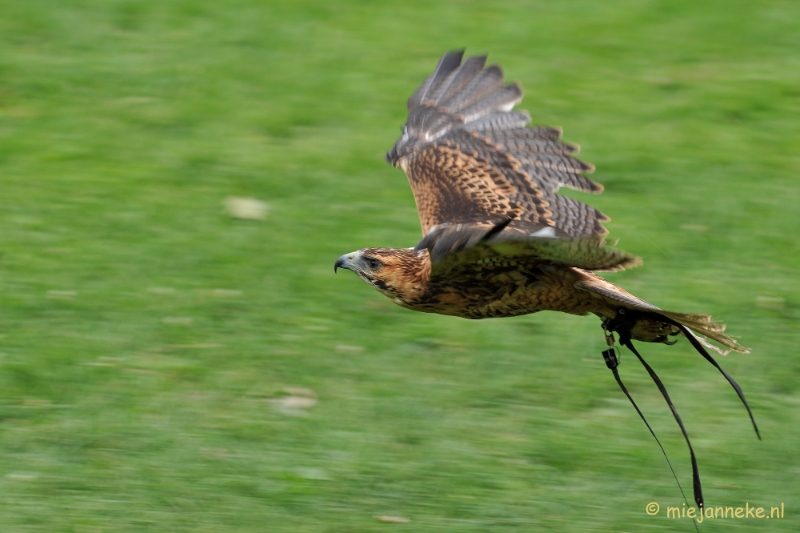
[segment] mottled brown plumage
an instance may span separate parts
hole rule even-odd
[[[585,203],[557,194],[562,186],[589,193],[602,193],[602,186],[584,175],[595,168],[572,157],[579,148],[560,141],[561,130],[548,127],[528,127],[529,114],[511,110],[523,97],[518,84],[505,85],[500,67],[484,67],[486,57],[471,57],[462,62],[462,51],[443,55],[436,69],[408,101],[409,116],[401,137],[387,154],[387,161],[405,171],[414,194],[424,237],[413,249],[366,248],[341,257],[335,265],[356,272],[373,287],[399,305],[413,310],[470,318],[506,317],[551,310],[580,315],[593,314],[610,321],[626,310],[637,312],[638,319],[629,327],[631,338],[649,342],[668,342],[669,337],[681,333],[673,320],[731,349],[746,352],[735,340],[723,333],[725,326],[712,322],[710,316],[662,311],[598,276],[594,271],[620,270],[641,264],[638,258],[604,244],[606,215]]]

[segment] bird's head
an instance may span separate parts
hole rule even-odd
[[[411,301],[424,292],[426,282],[430,273],[430,265],[427,249],[417,252],[412,248],[404,249],[382,248],[365,248],[342,256],[335,262],[335,271],[341,268],[353,271],[374,288],[398,304]]]

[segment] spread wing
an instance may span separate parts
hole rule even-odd
[[[518,84],[505,85],[501,69],[497,65],[484,68],[486,57],[470,57],[462,63],[463,51],[444,54],[434,72],[408,100],[409,117],[401,137],[387,154],[388,161],[406,172],[414,194],[424,235],[433,227],[445,224],[465,224],[492,225],[499,220],[514,219],[508,230],[531,234],[577,237],[607,234],[602,222],[610,219],[595,208],[556,193],[561,186],[592,193],[600,193],[603,187],[585,176],[593,167],[572,157],[578,148],[559,141],[560,130],[548,127],[526,127],[531,117],[525,112],[511,111],[522,98],[522,91]]]

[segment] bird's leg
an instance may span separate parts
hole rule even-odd
[[[642,313],[624,308],[618,308],[616,315],[612,318],[605,317],[602,323],[602,327],[606,335],[607,341],[612,343],[608,345],[613,347],[614,341],[613,332],[619,333],[619,341],[621,345],[625,345],[631,338],[631,332]]]
[[[609,369],[616,374],[616,369],[619,364],[619,359],[618,352],[615,346],[615,340],[613,332],[610,325],[611,319],[605,318],[601,325],[605,335],[606,342],[608,349],[603,351],[602,353],[605,362]]]
[[[609,347],[613,347],[615,344],[615,339],[613,333],[614,329],[611,329],[611,319],[607,318],[602,320],[601,326],[605,334],[606,342]]]

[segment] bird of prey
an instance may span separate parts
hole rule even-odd
[[[405,172],[412,188],[424,237],[412,248],[365,248],[339,257],[334,268],[349,269],[390,300],[407,309],[474,319],[517,316],[542,311],[558,311],[576,315],[594,314],[600,318],[610,346],[616,331],[622,343],[632,349],[631,340],[673,344],[673,337],[683,335],[730,380],[745,401],[738,387],[705,350],[748,352],[724,331],[726,327],[705,314],[689,314],[663,310],[637,297],[596,274],[639,266],[641,259],[605,244],[606,229],[602,224],[610,219],[594,207],[558,193],[561,186],[597,195],[604,187],[586,176],[594,167],[575,158],[578,147],[561,141],[561,129],[543,126],[529,127],[530,114],[512,109],[521,101],[523,93],[518,83],[506,84],[499,66],[485,66],[486,56],[463,58],[463,51],[445,53],[434,71],[407,101],[408,117],[401,136],[385,157],[389,163]]]

